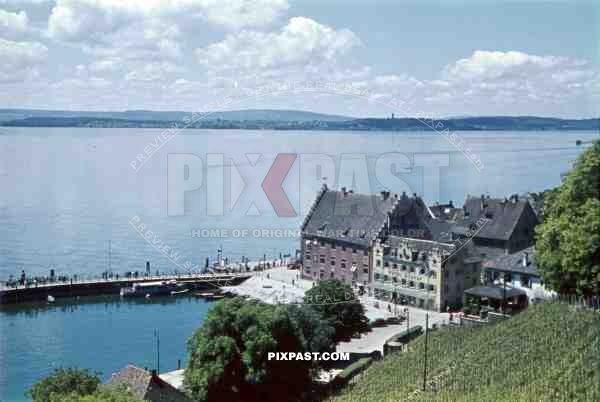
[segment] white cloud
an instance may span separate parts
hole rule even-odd
[[[57,0],[48,21],[48,31],[51,37],[66,40],[85,41],[116,32],[132,21],[153,18],[163,18],[188,16],[198,18],[209,23],[229,29],[235,29],[268,25],[289,8],[287,0],[172,0],[167,2],[159,0]]]
[[[351,31],[346,29],[336,30],[305,17],[293,17],[279,32],[243,31],[229,35],[222,41],[203,48],[196,49],[196,56],[199,62],[212,70],[237,70],[270,69],[291,66],[303,66],[335,62],[335,60],[360,43],[358,37]]]
[[[26,12],[22,11],[15,13],[10,12],[0,9],[0,36],[5,37],[13,37],[27,32],[29,20]]]
[[[0,38],[0,55],[2,55],[2,63],[0,63],[0,81],[5,82],[16,82],[37,77],[39,73],[38,67],[46,61],[48,50],[45,45],[35,42],[16,42],[3,39]]]
[[[523,104],[534,100],[542,104],[552,103],[556,104],[573,102],[575,98],[589,96],[589,86],[599,77],[599,72],[592,64],[585,60],[566,57],[532,55],[514,51],[504,52],[477,50],[469,57],[455,62],[445,67],[440,75],[447,84],[447,90],[454,95],[454,99],[472,102],[485,102],[489,99],[498,104]],[[445,96],[441,101],[447,101]]]

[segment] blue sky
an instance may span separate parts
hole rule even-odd
[[[591,1],[464,1],[210,0],[0,0],[0,107],[88,110],[152,109],[157,110],[203,110],[208,103],[224,99],[241,99],[233,108],[275,108],[298,109],[357,116],[385,116],[394,111],[385,105],[394,98],[430,116],[483,115],[535,115],[569,117],[591,117],[600,114],[600,3]],[[343,94],[315,91],[280,94],[242,101],[244,90],[281,83],[324,82],[368,91],[368,99]]]

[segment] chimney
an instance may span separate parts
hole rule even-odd
[[[522,263],[523,267],[527,267],[529,265],[528,252],[524,252],[522,260]]]
[[[449,200],[449,207],[452,208],[454,207],[453,202],[453,200]]]

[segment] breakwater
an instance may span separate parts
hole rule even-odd
[[[176,280],[180,283],[185,284],[187,288],[195,290],[213,290],[225,286],[233,286],[238,285],[253,275],[252,271],[247,273],[225,274],[208,274],[168,275],[133,278],[107,279],[100,279],[83,281],[50,283],[36,286],[22,286],[14,288],[0,287],[0,304],[10,304],[35,301],[46,301],[49,295],[55,298],[85,296],[119,294],[121,288],[131,286],[135,283]]]

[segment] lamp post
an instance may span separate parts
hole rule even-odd
[[[428,334],[429,331],[428,326],[428,318],[429,298],[430,282],[429,282],[432,272],[430,269],[427,273],[427,286],[426,293],[427,297],[426,298],[428,306],[426,311],[425,330],[425,334],[424,357],[424,362],[423,381],[422,390],[425,391],[426,389],[427,368]]]
[[[503,291],[502,310],[502,314],[504,315],[507,313],[505,312],[506,306],[506,284],[507,274],[505,273],[503,273]]]

